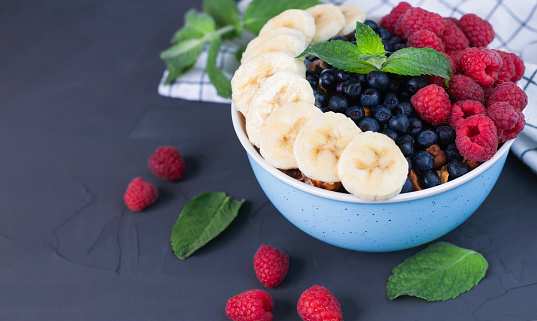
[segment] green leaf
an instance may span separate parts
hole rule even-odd
[[[449,78],[451,75],[451,68],[450,61],[441,53],[431,48],[412,48],[408,47],[397,51],[388,58],[381,71],[395,73],[402,75],[417,76],[425,74],[439,76],[445,78]]]
[[[214,18],[218,27],[222,27],[230,25],[234,27],[235,31],[224,35],[224,38],[232,38],[238,36],[242,33],[242,27],[236,2],[233,0],[205,0],[203,3],[203,10]]]
[[[232,91],[231,90],[231,85],[230,81],[222,72],[217,66],[217,59],[222,42],[221,38],[218,36],[211,39],[208,57],[206,67],[206,71],[212,84],[213,84],[217,91],[218,95],[224,98],[231,98]]]
[[[297,58],[302,58],[311,55],[317,56],[318,57],[327,63],[337,68],[342,69],[348,72],[362,73],[366,74],[371,71],[380,70],[372,64],[359,58],[362,54],[358,47],[351,43],[340,40],[332,40],[334,41],[323,42],[312,45],[299,55]]]
[[[245,28],[257,34],[268,20],[286,10],[291,9],[306,9],[321,3],[317,0],[269,0],[271,1],[263,0],[253,0],[245,11],[243,18],[243,23]]]
[[[186,40],[174,45],[160,54],[160,58],[165,61],[166,64],[169,71],[169,75],[165,83],[170,83],[190,69],[195,63],[202,51],[206,42],[210,40],[210,36],[207,35],[199,39]]]
[[[403,295],[407,295],[422,298],[428,301],[444,301],[453,298],[469,290],[483,278],[488,267],[488,263],[482,255],[472,250],[464,249],[445,242],[440,242],[431,245],[403,262],[392,270],[392,274],[389,278],[387,286],[387,295],[391,300]]]
[[[185,15],[185,25],[175,33],[171,41],[173,45],[182,41],[201,38],[207,33],[214,32],[216,29],[216,25],[215,21],[209,14],[201,12],[196,11],[195,9],[190,9]]]
[[[358,49],[362,52],[363,55],[373,56],[378,55],[384,55],[386,52],[381,38],[368,26],[358,21],[356,23],[356,31],[355,35]]]
[[[183,260],[213,239],[229,226],[236,216],[244,200],[238,201],[232,199],[222,192],[218,193],[204,193],[197,196],[185,205],[174,226],[171,237],[171,243],[174,253],[178,258]]]

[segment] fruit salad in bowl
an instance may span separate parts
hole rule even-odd
[[[527,103],[527,95],[515,84],[524,74],[524,64],[517,55],[485,47],[495,38],[493,28],[488,22],[472,14],[464,15],[459,19],[447,18],[402,2],[378,22],[368,20],[360,7],[352,5],[338,6],[323,4],[304,10],[288,10],[273,18],[262,28],[259,36],[250,42],[232,79],[232,115],[234,128],[247,153],[255,175],[268,198],[287,219],[308,234],[333,245],[360,251],[392,251],[418,246],[444,235],[465,221],[484,201],[498,178],[513,140],[525,126],[523,110]]]

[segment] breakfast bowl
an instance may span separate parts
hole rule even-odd
[[[446,234],[456,228],[472,215],[485,200],[495,184],[505,163],[509,149],[514,140],[506,141],[492,158],[463,176],[434,187],[408,193],[399,194],[389,200],[381,201],[364,201],[351,194],[331,191],[312,186],[289,176],[266,162],[255,147],[250,144],[246,133],[244,116],[231,104],[232,123],[237,136],[246,152],[251,166],[257,180],[267,197],[283,216],[302,231],[317,239],[332,245],[346,249],[369,252],[386,252],[406,249],[418,246],[434,240]]]

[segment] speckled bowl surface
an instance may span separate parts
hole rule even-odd
[[[415,192],[400,194],[387,201],[363,201],[350,194],[329,191],[314,187],[292,178],[265,162],[258,152],[249,142],[245,132],[244,117],[232,105],[231,109],[233,125],[239,139],[246,151],[253,171],[260,185],[269,199],[284,217],[304,232],[327,243],[347,249],[371,252],[383,252],[400,250],[415,247],[439,238],[457,227],[476,211],[486,198],[495,184],[504,165],[508,152],[513,140],[506,142],[498,151],[494,157],[462,177],[435,187]]]

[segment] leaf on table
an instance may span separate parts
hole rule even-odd
[[[356,23],[356,31],[355,35],[357,44],[356,44],[362,55],[371,56],[384,55],[386,52],[380,36],[375,33],[372,28],[358,21]]]
[[[321,3],[317,0],[273,0],[269,1],[265,0],[253,0],[249,5],[244,14],[243,19],[243,23],[245,28],[257,34],[268,20],[282,12],[289,9],[306,9]]]
[[[230,81],[217,66],[217,59],[221,45],[222,41],[220,37],[215,37],[211,40],[206,67],[206,71],[208,75],[211,82],[215,87],[219,96],[225,98],[231,98],[232,92],[231,85]]]
[[[381,70],[385,72],[396,73],[402,75],[414,76],[425,75],[436,75],[448,79],[451,75],[451,64],[444,54],[440,53],[434,49],[430,48],[409,48],[411,47],[401,49],[393,53],[387,60]]]
[[[387,286],[387,295],[391,300],[403,295],[415,296],[430,301],[443,301],[453,298],[469,290],[479,282],[484,277],[489,264],[482,255],[472,250],[461,248],[447,242],[439,242],[433,244],[409,258],[393,269],[392,274],[389,278]]]
[[[175,33],[171,40],[172,44],[176,44],[182,41],[202,38],[208,33],[214,32],[216,29],[216,23],[214,19],[208,14],[203,12],[199,12],[194,9],[190,9],[185,15],[185,25]]]
[[[240,36],[242,32],[242,27],[239,14],[238,8],[236,2],[233,0],[205,0],[203,3],[203,10],[212,16],[216,22],[217,27],[224,27],[229,25],[233,26],[235,30],[229,33],[224,34],[223,37],[224,39]]]
[[[238,201],[232,199],[222,192],[217,193],[204,193],[197,196],[184,206],[173,228],[171,239],[171,245],[176,256],[180,259],[185,259],[213,239],[229,226],[229,224],[235,219],[244,200]]]

